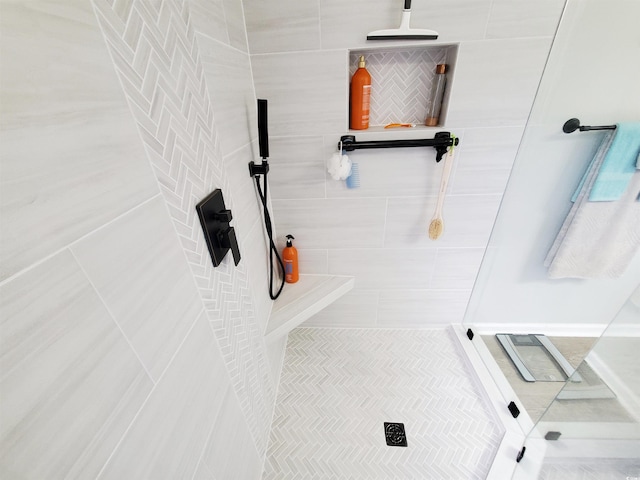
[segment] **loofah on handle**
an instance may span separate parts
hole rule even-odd
[[[328,172],[334,180],[344,180],[349,177],[351,173],[352,163],[348,156],[340,153],[341,152],[335,152],[327,161],[327,168]]]

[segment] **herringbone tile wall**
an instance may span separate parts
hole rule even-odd
[[[407,330],[299,328],[290,333],[263,479],[349,478],[354,479],[484,479],[489,469],[503,433],[489,413],[489,407],[476,389],[448,330]],[[404,422],[408,444],[407,448],[386,446],[383,426],[384,422]]]
[[[372,78],[370,118],[370,125],[383,125],[400,122],[420,125],[424,124],[430,101],[430,94],[434,81],[436,64],[447,63],[447,47],[442,48],[375,52],[365,54],[366,66]],[[360,54],[351,52],[349,78],[351,78],[356,71]]]
[[[215,333],[226,363],[235,390],[259,453],[265,451],[274,396],[274,389],[267,361],[262,331],[258,324],[248,277],[246,261],[236,267],[227,259],[217,268],[213,268],[195,210],[195,204],[216,188],[222,188],[228,205],[232,210],[242,202],[228,193],[230,184],[223,166],[223,159],[211,102],[187,1],[95,0],[96,12],[147,153],[204,302],[207,315]]]

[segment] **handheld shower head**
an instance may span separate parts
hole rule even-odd
[[[268,132],[267,105],[267,99],[257,99],[258,113],[258,124],[259,146],[260,157],[264,159],[269,158]]]

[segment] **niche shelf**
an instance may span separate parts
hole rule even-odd
[[[292,330],[351,290],[355,282],[354,277],[327,275],[300,275],[298,283],[292,284],[286,284],[280,296],[274,303],[265,334],[266,341],[271,341],[286,335]]]
[[[359,57],[364,54],[367,68],[372,78],[372,86],[369,130],[348,130],[351,135],[370,131],[381,132],[390,132],[441,129],[445,126],[458,52],[458,44],[425,44],[414,46],[401,46],[357,49],[349,51],[349,83],[357,68]],[[440,118],[437,126],[427,127],[424,124],[431,92],[435,79],[436,64],[448,64],[447,81]],[[416,128],[401,128],[383,129],[388,123],[416,123]]]

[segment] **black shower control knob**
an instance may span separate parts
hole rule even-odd
[[[228,248],[232,251],[233,256],[235,265],[239,265],[238,264],[241,258],[239,247],[235,233],[235,229],[232,227],[230,227],[221,233],[221,243],[223,247]]]
[[[226,209],[218,212],[215,215],[216,220],[217,220],[224,223],[228,223],[233,219],[231,210]]]

